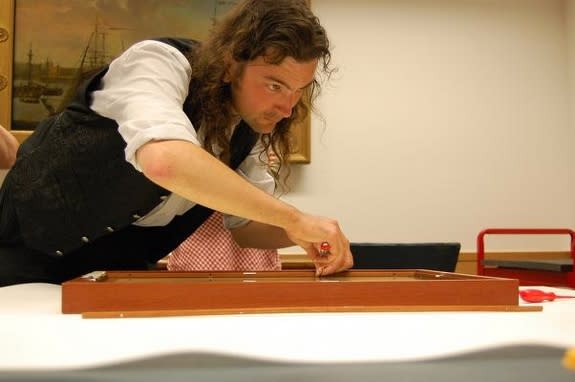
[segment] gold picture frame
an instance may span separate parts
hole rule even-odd
[[[15,20],[18,9],[17,4],[18,0],[2,0],[0,3],[0,124],[12,132],[12,134],[22,143],[31,133],[31,129],[21,130],[14,128],[13,123],[14,84],[15,78],[15,53],[16,29]],[[294,144],[294,151],[290,156],[290,162],[295,163],[310,163],[311,159],[311,154],[310,133],[311,127],[310,116],[304,122],[296,126],[293,132]],[[214,0],[220,4],[227,2],[219,0]],[[54,22],[47,19],[45,23]]]

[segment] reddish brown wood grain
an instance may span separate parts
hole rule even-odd
[[[419,306],[461,306],[491,306],[510,307],[518,305],[518,280],[421,270],[353,270],[333,276],[316,278],[313,270],[288,271],[277,272],[238,273],[234,272],[176,272],[158,271],[136,272],[106,272],[106,277],[99,281],[78,278],[64,283],[62,290],[62,313],[104,312],[129,312],[222,310],[280,310],[301,311],[322,309],[326,311],[354,307],[363,311],[380,309],[384,307]]]

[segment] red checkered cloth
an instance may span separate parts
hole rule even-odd
[[[171,271],[252,271],[281,270],[281,264],[277,250],[271,250],[239,247],[233,239],[232,234],[223,226],[223,215],[216,211],[168,257],[167,269]]]

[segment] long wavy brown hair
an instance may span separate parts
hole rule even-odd
[[[190,94],[196,106],[190,109],[192,121],[199,124],[205,135],[205,147],[212,155],[216,156],[212,148],[215,143],[222,151],[218,157],[224,162],[228,164],[230,153],[229,128],[233,123],[231,89],[229,81],[224,80],[229,73],[228,63],[230,58],[239,63],[241,69],[248,62],[262,56],[269,64],[279,64],[287,57],[291,57],[300,62],[305,62],[314,59],[319,59],[318,71],[329,77],[332,71],[330,65],[331,57],[329,41],[325,31],[305,0],[245,0],[236,5],[223,19],[216,24],[211,34],[191,60],[192,70],[192,79],[190,83]],[[277,181],[282,167],[288,171],[281,171],[283,180],[289,176],[288,157],[292,150],[290,131],[293,124],[304,120],[313,109],[313,103],[319,94],[320,86],[317,75],[306,94],[294,108],[291,116],[279,122],[271,133],[260,136],[265,148],[259,153],[262,157],[272,152],[276,159],[274,175]],[[241,72],[230,75],[240,76]]]

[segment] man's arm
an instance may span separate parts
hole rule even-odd
[[[144,174],[151,180],[163,187],[187,199],[221,212],[280,227],[287,227],[295,225],[302,215],[297,209],[271,196],[251,184],[199,146],[190,142],[178,140],[167,140],[163,141],[152,141],[142,146],[137,152],[136,159]]]
[[[288,247],[296,244],[291,240],[283,229],[278,227],[254,221],[252,221],[247,224],[230,230],[234,239],[239,246],[245,248],[253,248],[274,249]]]

